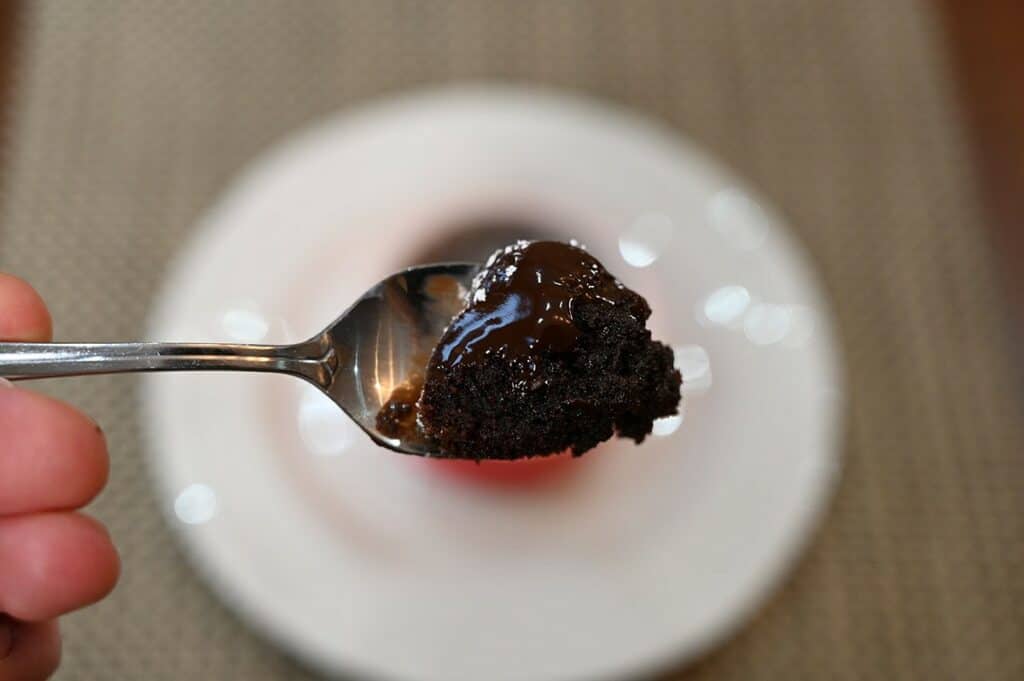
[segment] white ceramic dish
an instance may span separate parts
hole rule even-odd
[[[153,375],[145,379],[145,410],[153,472],[170,517],[200,573],[254,627],[321,670],[405,681],[563,681],[618,678],[691,659],[736,629],[778,582],[813,529],[839,470],[840,371],[826,304],[802,253],[775,215],[736,180],[685,141],[624,113],[554,94],[503,88],[463,88],[406,96],[335,117],[295,136],[256,163],[209,213],[170,272],[154,309],[150,335],[161,340],[295,341],[312,334],[430,238],[438,221],[482,210],[534,212],[587,244],[611,271],[650,298],[655,335],[679,346],[701,346],[712,358],[714,387],[687,405],[685,424],[668,421],[642,447],[615,441],[581,460],[581,470],[562,485],[529,493],[498,493],[438,480],[417,460],[379,449],[310,389],[289,378],[238,374]],[[690,387],[707,386],[699,351],[685,350]]]

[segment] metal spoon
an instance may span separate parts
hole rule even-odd
[[[255,371],[281,373],[305,379],[325,393],[379,445],[404,453],[429,456],[435,453],[427,442],[389,438],[376,429],[376,415],[394,387],[403,383],[414,371],[422,372],[431,351],[450,322],[464,304],[463,297],[480,265],[469,263],[450,263],[415,267],[392,275],[374,286],[322,332],[307,341],[291,345],[261,345],[173,343],[68,344],[62,343],[0,343],[0,376],[14,380],[64,376],[151,371]]]

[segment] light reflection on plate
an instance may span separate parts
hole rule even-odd
[[[676,432],[683,423],[685,406],[681,404],[679,414],[658,419],[653,424],[652,434],[661,437],[666,437]]]
[[[697,312],[697,321],[703,325],[715,325],[729,327],[735,327],[742,323],[743,317],[752,300],[750,292],[743,286],[732,284],[719,287],[711,292],[699,306]]]
[[[766,303],[757,303],[744,315],[743,322],[744,333],[751,342],[757,345],[769,345],[781,342],[790,333],[791,321],[790,311],[786,306]]]
[[[715,193],[708,202],[707,218],[711,225],[727,240],[733,245],[743,250],[755,250],[764,244],[768,230],[768,219],[763,209],[747,194],[736,187],[726,187]]]
[[[671,218],[665,214],[657,213],[646,213],[636,217],[618,239],[619,252],[625,262],[630,265],[637,268],[644,268],[653,264],[670,247],[675,227]]]
[[[712,371],[710,358],[707,351],[704,347],[695,345],[680,345],[673,348],[675,368],[680,371],[683,381],[682,389],[684,396],[704,393],[712,386]]]
[[[199,483],[193,483],[181,491],[175,499],[174,504],[174,513],[180,521],[189,525],[199,525],[209,522],[216,515],[217,507],[217,500],[216,495],[212,488],[207,485]]]
[[[352,420],[329,398],[312,385],[304,386],[297,414],[299,432],[303,441],[311,453],[319,456],[330,457],[340,456],[354,444],[366,436]]]
[[[222,329],[230,340],[241,343],[258,343],[265,342],[270,328],[270,323],[263,314],[259,311],[254,303],[248,301],[230,307],[224,311],[221,320]]]

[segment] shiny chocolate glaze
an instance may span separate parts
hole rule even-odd
[[[583,301],[598,301],[610,305],[623,303],[638,308],[630,312],[642,319],[641,301],[606,271],[596,259],[579,246],[555,241],[519,241],[495,253],[475,280],[469,294],[468,306],[453,322],[440,341],[431,363],[440,369],[471,363],[492,353],[502,353],[508,360],[519,360],[526,370],[532,359],[544,352],[565,352],[572,348],[580,333],[574,318],[576,307]]]

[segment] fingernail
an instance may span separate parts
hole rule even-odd
[[[0,376],[0,389],[7,388],[14,388],[14,384],[10,381]]]
[[[0,614],[0,660],[7,658],[13,650],[14,644],[14,629],[15,625],[13,620],[7,615]]]

